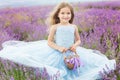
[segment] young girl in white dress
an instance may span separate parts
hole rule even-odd
[[[101,78],[100,73],[100,71],[103,72],[103,68],[108,72],[113,69],[114,69],[116,64],[115,60],[110,60],[104,55],[99,51],[90,49],[82,48],[84,47],[79,46],[81,42],[80,37],[78,31],[78,29],[76,25],[72,23],[74,18],[74,14],[72,6],[68,3],[63,2],[58,5],[49,17],[51,26],[50,25],[50,30],[48,38],[48,40],[42,40],[30,42],[18,41],[7,41],[2,44],[3,48],[0,52],[0,57],[3,58],[8,59],[15,62],[23,64],[27,66],[37,67],[42,68],[40,67],[45,67],[50,75],[52,75],[58,72],[59,70],[60,74],[60,80],[94,80],[99,79]],[[73,70],[70,70],[65,66],[63,54],[64,55],[71,53],[68,51],[76,52],[78,56],[79,55],[81,62],[82,63],[80,67],[77,68],[77,72]],[[109,69],[109,70],[105,67],[107,66]]]

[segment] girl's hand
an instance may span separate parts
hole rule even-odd
[[[64,47],[59,47],[58,51],[60,51],[62,53],[66,52],[68,49]]]
[[[70,48],[71,51],[76,52],[76,48],[77,46],[76,45],[72,45]]]

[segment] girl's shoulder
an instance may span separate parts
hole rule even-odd
[[[56,30],[57,26],[57,24],[53,24],[55,25],[51,25],[51,29],[52,29]]]
[[[74,24],[71,24],[71,26],[76,27],[78,27]]]
[[[51,28],[56,30],[58,26],[59,28],[60,24],[53,24],[55,25],[51,25]]]
[[[75,31],[78,31],[78,26],[74,24],[70,24],[74,27]]]
[[[78,27],[74,24],[70,24],[66,25],[56,24],[54,25],[52,25],[57,27],[61,26],[65,26],[74,27]]]
[[[77,25],[73,24],[70,25],[72,26],[76,29],[78,29]]]
[[[61,26],[64,26],[59,24],[55,24],[51,26],[51,29],[57,30],[56,29]],[[77,28],[78,27],[74,24],[70,24],[67,26],[74,27],[76,30]]]

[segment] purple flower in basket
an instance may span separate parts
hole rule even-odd
[[[77,54],[76,52],[71,52],[71,55],[65,56],[64,61],[68,69],[72,70],[76,70],[79,66],[80,68],[81,61],[80,63],[80,58]]]

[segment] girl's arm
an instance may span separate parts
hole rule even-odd
[[[61,52],[67,51],[66,50],[66,48],[59,46],[55,43],[54,42],[54,36],[56,31],[56,27],[57,26],[53,25],[50,30],[50,32],[48,36],[48,46],[49,46]]]
[[[78,30],[77,26],[75,24],[75,44],[73,45],[78,46],[79,46],[81,42]]]
[[[76,51],[76,47],[80,45],[81,42],[78,30],[77,26],[75,24],[75,42],[70,48],[70,50],[75,51]]]

